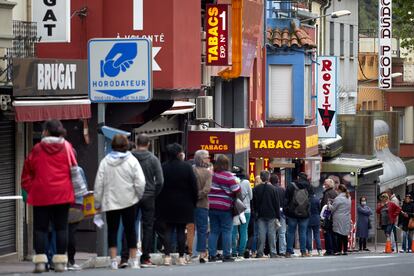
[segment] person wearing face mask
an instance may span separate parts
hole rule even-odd
[[[372,212],[371,208],[367,205],[367,201],[366,197],[362,196],[360,199],[360,204],[359,204],[357,209],[358,213],[357,222],[357,230],[356,235],[359,240],[359,251],[369,251],[369,249],[367,249],[367,240],[371,226],[369,218],[372,214]]]

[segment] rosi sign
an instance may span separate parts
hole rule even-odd
[[[207,5],[206,28],[206,65],[210,65],[214,66],[218,65],[222,66],[224,65],[228,65],[228,27],[227,29],[228,21],[228,5],[222,4],[217,5]]]
[[[379,68],[378,85],[380,89],[391,89],[392,85],[392,76],[391,78],[392,70],[392,0],[379,0]]]

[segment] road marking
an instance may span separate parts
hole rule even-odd
[[[389,258],[398,257],[396,256],[391,256],[384,255],[380,256],[366,256],[356,257],[356,259],[375,259],[379,258],[377,259],[384,258]]]

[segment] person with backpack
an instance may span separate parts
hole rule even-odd
[[[338,186],[338,190],[339,194],[334,200],[332,204],[328,204],[328,208],[332,213],[333,231],[336,237],[337,244],[335,255],[347,255],[348,241],[348,235],[351,230],[351,200],[350,195],[345,185],[342,184]]]
[[[305,173],[299,173],[295,182],[291,182],[287,187],[286,192],[284,212],[287,218],[288,231],[287,232],[287,248],[286,257],[289,258],[294,253],[293,248],[296,230],[299,226],[299,236],[301,256],[306,258],[306,238],[310,212],[310,204],[309,197],[312,193],[312,189]]]

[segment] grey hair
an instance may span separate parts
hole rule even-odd
[[[262,181],[262,182],[267,183],[265,182],[269,182],[270,176],[270,172],[269,172],[265,170],[264,170],[260,172],[260,177]]]
[[[324,183],[326,184],[328,188],[333,188],[335,187],[335,183],[333,179],[327,178],[329,179],[325,179]]]
[[[197,150],[195,153],[194,157],[195,165],[198,167],[208,167],[209,164],[205,162],[204,163],[204,158],[208,157],[209,156],[209,152],[206,150]]]

